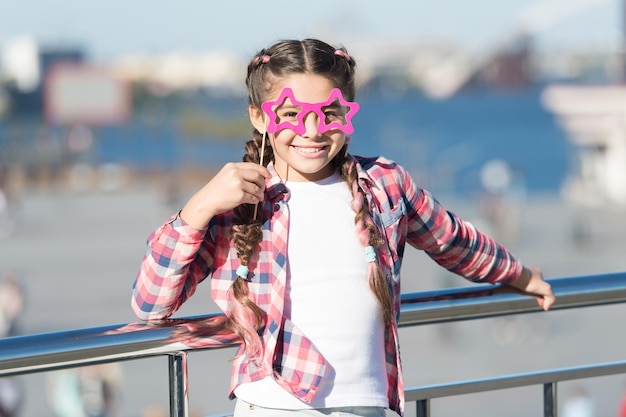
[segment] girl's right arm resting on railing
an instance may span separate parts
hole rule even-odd
[[[166,318],[172,315],[195,291],[198,284],[205,279],[212,261],[209,250],[202,245],[209,245],[205,241],[206,229],[198,230],[187,224],[177,215],[172,217],[150,235],[147,242],[148,248],[142,260],[141,265],[133,286],[131,305],[132,309],[140,320],[153,320]]]

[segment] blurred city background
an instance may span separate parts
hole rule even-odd
[[[381,154],[406,166],[420,185],[430,190],[448,207],[502,241],[528,264],[541,267],[548,278],[624,270],[623,244],[626,195],[626,6],[622,0],[485,0],[395,1],[380,3],[320,0],[307,5],[280,1],[211,3],[198,0],[178,3],[53,1],[5,1],[0,10],[0,328],[5,336],[48,332],[136,321],[130,310],[131,286],[150,233],[226,162],[240,160],[250,132],[243,82],[247,63],[257,50],[283,38],[317,37],[347,48],[357,61],[359,110],[350,152],[363,155]],[[402,334],[408,386],[601,361],[622,360],[626,339],[620,325],[624,306],[413,329]],[[166,361],[155,359],[71,372],[0,379],[0,402],[17,404],[18,416],[160,416],[168,406]],[[232,350],[193,355],[190,360],[191,408],[198,416],[227,412],[233,407],[226,397]],[[540,392],[516,390],[485,401],[480,395],[436,404],[433,416],[456,415],[476,407],[476,416],[517,416],[540,415]],[[626,384],[624,377],[564,385],[563,406],[570,394],[583,392],[596,412],[577,416],[614,416]],[[408,251],[403,271],[404,292],[465,285],[415,251]],[[177,316],[216,312],[206,285]],[[70,393],[80,386],[89,410],[73,414]],[[113,410],[103,412],[102,386],[112,388]]]

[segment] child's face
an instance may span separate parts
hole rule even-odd
[[[320,122],[318,113],[312,111],[303,117],[298,134],[291,128],[284,128],[268,134],[274,155],[274,165],[277,172],[284,180],[293,181],[317,181],[328,177],[333,174],[334,168],[329,164],[339,152],[346,142],[346,133],[341,129]],[[327,102],[335,86],[326,78],[320,75],[302,74],[293,74],[276,81],[269,95],[264,98],[266,102],[276,101],[285,88],[290,88],[296,101],[306,103],[322,103]],[[269,124],[268,115],[260,109],[250,108],[250,115],[252,123],[259,132],[265,132]],[[288,96],[280,108],[280,113],[277,117],[290,117],[289,108],[298,103],[292,103]],[[326,126],[331,126],[329,130],[324,131]]]

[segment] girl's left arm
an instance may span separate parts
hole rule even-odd
[[[432,259],[445,268],[471,281],[507,284],[521,291],[535,296],[540,306],[546,310],[553,304],[555,299],[551,286],[544,280],[540,269],[524,267],[517,257],[492,238],[480,231],[471,224],[445,209],[428,191],[418,188],[407,174],[405,178],[408,222],[407,233],[407,242],[413,246],[426,252]]]

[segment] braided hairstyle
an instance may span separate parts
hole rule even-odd
[[[354,102],[355,94],[354,69],[356,64],[344,48],[336,48],[324,42],[314,39],[281,41],[266,49],[262,49],[256,54],[248,65],[246,81],[249,105],[260,110],[262,104],[270,93],[276,80],[294,73],[322,75],[330,80],[342,93],[346,100]],[[244,349],[252,360],[261,358],[263,349],[258,330],[264,323],[264,312],[248,297],[248,283],[243,277],[236,277],[230,296],[233,303],[233,309],[228,321],[228,326],[241,337],[244,343]],[[355,225],[360,243],[365,247],[370,246],[376,249],[382,245],[383,241],[370,213],[368,201],[365,194],[357,184],[357,173],[347,157],[347,143],[331,162],[351,190],[353,197],[352,207],[355,212]],[[262,211],[259,202],[259,207],[249,204],[242,204],[235,209],[235,218],[232,233],[232,239],[240,261],[243,266],[247,266],[251,258],[258,249],[262,238]],[[369,271],[369,280],[370,286],[380,303],[385,324],[390,325],[392,318],[391,300],[388,284],[377,262],[370,262]],[[265,135],[254,129],[251,139],[246,142],[243,162],[261,163],[260,151],[264,149],[263,162],[265,166],[274,159],[273,151]]]

